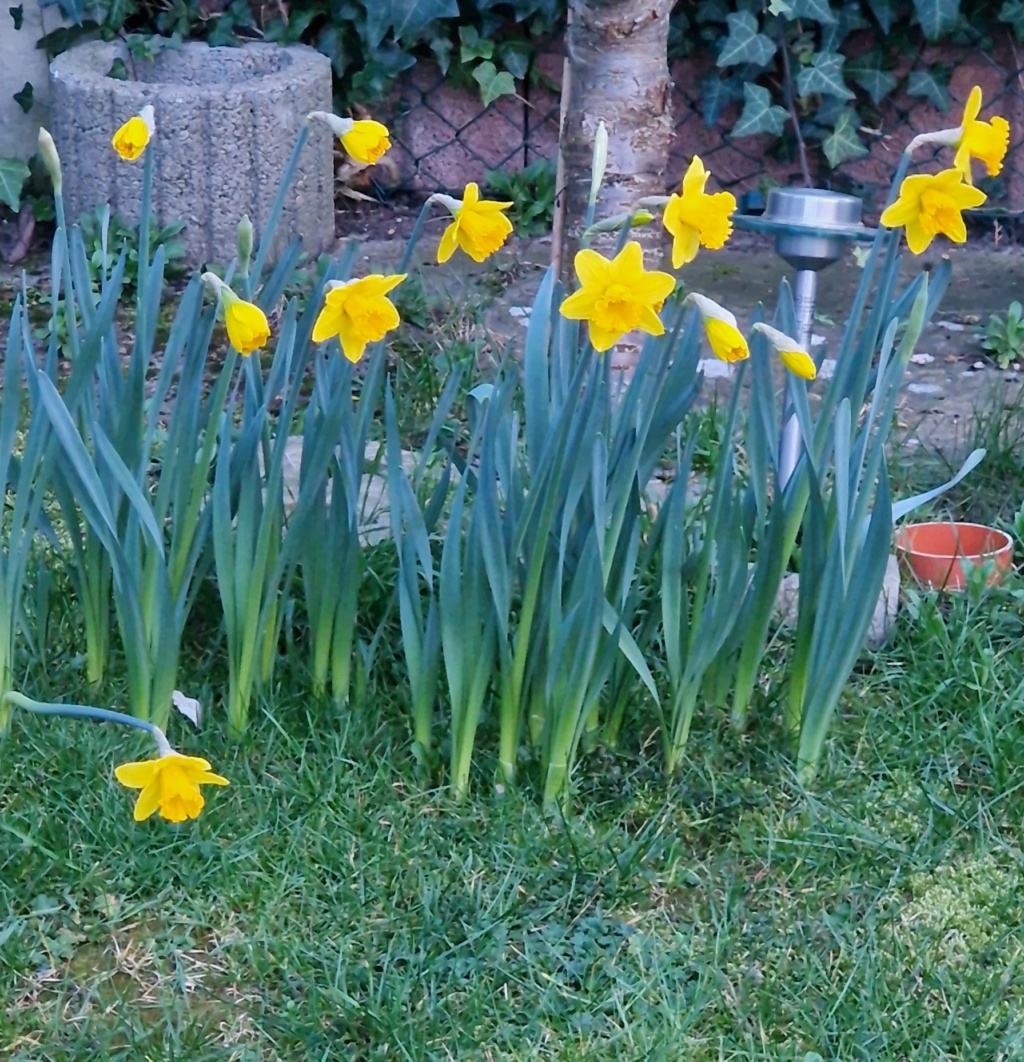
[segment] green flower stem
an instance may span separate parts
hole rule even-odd
[[[16,691],[9,691],[0,696],[0,706],[11,705],[37,715],[90,719],[96,721],[118,723],[146,731],[153,737],[162,755],[171,749],[162,730],[152,723],[121,712],[85,705],[38,702]]]
[[[261,237],[259,246],[250,276],[251,290],[255,291],[261,279],[263,268],[271,248],[273,237],[283,209],[285,198],[294,175],[301,152],[308,139],[310,130],[309,119],[304,120],[290,158],[283,175],[276,196]]]

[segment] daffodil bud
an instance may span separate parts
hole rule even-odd
[[[608,132],[604,122],[600,121],[596,132],[592,162],[592,178],[589,201],[591,205],[596,204],[599,191],[606,171],[608,150]]]
[[[240,275],[248,276],[254,240],[254,231],[252,223],[248,215],[243,215],[239,222],[237,232],[237,249]]]
[[[60,195],[62,191],[62,174],[60,158],[51,134],[45,128],[41,127],[38,136],[38,142],[39,152],[45,167],[51,179],[55,195]]]
[[[649,224],[656,218],[649,210],[641,209],[632,211],[618,214],[596,223],[587,230],[583,237],[586,238],[594,234],[619,231],[625,228],[631,228]]]

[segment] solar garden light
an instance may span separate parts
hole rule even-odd
[[[805,188],[774,188],[769,193],[765,210],[761,216],[737,215],[733,219],[737,227],[774,235],[776,253],[796,270],[793,287],[798,341],[810,353],[818,272],[839,259],[850,241],[870,239],[874,234],[861,223],[862,201],[857,197],[821,189]],[[792,388],[802,384],[787,373],[787,393],[779,457],[780,484],[784,487],[794,470],[800,453],[800,429],[793,409]]]

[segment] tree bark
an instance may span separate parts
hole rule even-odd
[[[560,137],[560,160],[564,168],[564,186],[559,191],[565,215],[559,258],[560,275],[571,279],[573,258],[579,245],[590,191],[592,152],[599,122],[604,122],[608,132],[608,156],[605,177],[597,205],[596,221],[630,210],[641,197],[666,194],[665,174],[672,136],[671,91],[667,56],[670,15],[674,0],[570,0],[571,11],[566,34],[569,97]],[[661,225],[651,225],[634,230],[634,236],[653,251],[662,249]],[[616,244],[616,234],[598,236],[591,245],[607,254]],[[645,254],[652,268],[655,264],[654,254]]]

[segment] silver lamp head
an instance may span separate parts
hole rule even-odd
[[[862,201],[857,197],[820,189],[776,188],[770,190],[762,220],[769,227],[786,228],[776,232],[776,252],[797,270],[819,270],[841,258],[848,239],[864,231],[861,221]],[[808,228],[808,233],[800,233],[800,228]]]

